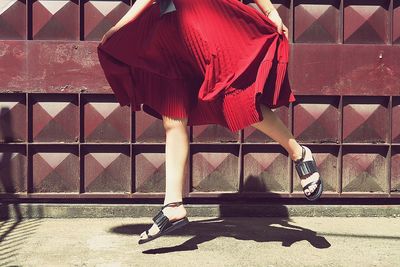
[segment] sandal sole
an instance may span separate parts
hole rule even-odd
[[[319,199],[322,194],[323,190],[323,182],[324,181],[320,180],[320,185],[314,190],[317,190],[317,194],[316,192],[315,195],[311,197],[306,195],[305,195],[308,200],[311,201],[315,201]]]
[[[164,235],[182,227],[188,224],[189,222],[188,218],[186,217],[183,218],[174,222],[172,222],[172,226],[168,228],[163,231],[161,231],[154,235],[146,239],[140,239],[138,242],[138,244],[143,244],[153,240]]]

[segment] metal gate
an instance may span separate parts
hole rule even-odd
[[[165,177],[165,136],[161,121],[141,111],[135,113],[117,103],[99,65],[96,47],[103,34],[123,16],[133,1],[45,0],[1,0],[0,8],[0,199],[31,198],[63,199],[102,198],[119,199],[158,198],[163,196]],[[276,109],[279,115],[303,144],[309,145],[314,152],[325,184],[324,198],[397,198],[400,194],[400,0],[369,1],[365,0],[273,1],[290,31],[291,52],[290,79],[298,101],[293,105]],[[252,127],[233,133],[219,125],[188,127],[190,138],[190,153],[186,173],[185,198],[227,198],[267,197],[280,198],[304,197],[299,182],[287,153],[277,144]]]

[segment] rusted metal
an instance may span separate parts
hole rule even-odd
[[[105,199],[134,201],[164,198],[165,170],[165,132],[161,121],[142,111],[135,113],[128,107],[120,107],[116,101],[99,65],[96,48],[103,34],[126,13],[133,0],[113,1],[108,5],[100,5],[95,1],[68,1],[61,4],[56,1],[31,1],[19,0],[4,6],[0,19],[0,198],[15,200],[79,201]],[[324,199],[400,199],[400,2],[395,0],[369,1],[326,1],[280,0],[273,1],[289,31],[291,47],[290,54],[289,77],[298,102],[276,110],[279,116],[301,143],[309,146],[314,152],[325,187]],[[190,138],[190,153],[185,172],[184,197],[188,199],[238,200],[247,199],[304,199],[299,180],[290,160],[283,148],[259,131],[252,127],[233,133],[218,125],[187,127]],[[241,2],[257,7],[251,1]]]

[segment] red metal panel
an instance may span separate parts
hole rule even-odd
[[[24,94],[4,94],[0,96],[0,142],[4,143],[15,142],[22,142],[27,141],[26,131],[27,125],[26,110],[26,99]]]
[[[83,31],[84,35],[84,40],[97,40],[101,39],[104,34],[107,30],[118,22],[125,13],[129,10],[130,4],[130,0],[116,1],[99,1],[81,0],[81,5],[84,11],[83,17],[84,19],[83,23],[84,27]]]
[[[393,43],[398,44],[400,44],[400,1],[394,1],[393,20]]]
[[[26,13],[27,14],[26,0],[20,0],[16,1],[8,0],[2,0],[0,4],[0,39],[7,39],[24,40],[27,38],[26,17],[27,19]]]
[[[195,147],[192,156],[192,187],[191,191],[198,192],[227,191],[239,191],[239,173],[238,169],[239,165],[239,161],[238,146],[227,146],[212,147],[210,146],[207,148]]]
[[[294,38],[295,42],[318,43],[337,43],[339,39],[339,13],[340,1],[334,0],[319,1],[317,5],[312,1],[296,0],[294,10],[295,14],[294,29]]]
[[[97,97],[92,97],[86,96],[81,99],[81,106],[83,106],[84,134],[85,142],[109,143],[128,143],[131,139],[131,117],[130,119],[131,112],[130,108],[126,106],[122,107],[114,99],[110,98],[110,95],[97,95]]]
[[[165,137],[166,139],[165,130],[162,121],[148,114],[143,111],[135,112],[135,142],[140,143],[165,143]]]
[[[130,107],[119,107],[99,64],[96,49],[101,36],[124,15],[132,2],[128,0],[92,1],[88,0],[53,1],[27,0],[7,1],[0,3],[0,193],[0,197],[45,198],[161,198],[165,189],[165,132],[161,121],[142,111],[133,114]],[[323,0],[317,1],[295,0],[272,1],[289,29],[291,45],[289,71],[292,86],[298,101],[288,107],[280,107],[275,111],[300,142],[309,146],[314,152],[325,188],[324,198],[364,197],[377,198],[400,197],[400,120],[400,2],[396,0]],[[234,133],[218,125],[203,125],[187,128],[190,139],[190,152],[185,171],[184,196],[201,198],[286,197],[304,198],[298,177],[285,150],[253,126]],[[256,8],[256,4],[249,1],[241,1]]]
[[[0,146],[0,193],[27,193],[27,168],[26,145],[13,145],[13,146],[2,144]]]
[[[339,143],[340,139],[339,134],[340,113],[339,108],[339,97],[307,97],[302,99],[298,98],[298,104],[294,106],[294,113],[293,117],[294,129],[294,135],[299,141],[311,143]]]
[[[342,188],[343,192],[388,192],[387,177],[387,161],[388,147],[384,146],[365,147],[359,146],[356,147],[352,146],[345,146],[343,149],[343,177]]]
[[[294,91],[298,94],[327,95],[400,95],[400,57],[400,46],[376,45],[367,45],[309,44],[297,44],[292,46],[291,57],[292,61],[289,70]]]
[[[390,129],[389,122],[388,98],[382,97],[347,97],[344,102],[343,113],[343,142],[348,143],[385,143],[389,142],[389,133]]]
[[[344,43],[389,43],[389,9],[390,1],[386,0],[373,0],[375,1],[367,0],[346,0],[344,3]]]
[[[395,146],[392,151],[391,166],[391,186],[390,188],[391,192],[395,193],[400,194],[400,146]]]
[[[83,179],[84,183],[84,192],[101,192],[114,193],[119,192],[126,193],[130,193],[131,189],[131,185],[130,150],[129,146],[104,146],[86,145],[82,147],[82,160],[84,160],[84,175]]]
[[[32,130],[30,138],[35,142],[78,142],[79,138],[79,126],[78,99],[76,95],[46,95],[37,95],[33,96],[31,102],[32,107],[30,107],[32,111]]]
[[[58,0],[50,1],[32,0],[32,39],[39,40],[39,39],[56,40],[79,40],[79,29],[80,25],[79,16],[79,0],[57,1]]]
[[[398,97],[394,97],[396,98],[393,98],[392,119],[391,126],[392,124],[392,134],[391,132],[392,138],[392,142],[395,143],[400,143],[400,98]]]
[[[38,145],[30,148],[30,157],[32,168],[32,187],[31,192],[40,193],[72,192],[79,193],[79,183],[80,179],[79,174],[79,161],[78,146],[60,146],[62,145],[54,146],[49,145],[43,146]]]
[[[243,164],[244,174],[243,185],[242,187],[244,192],[286,192],[286,193],[290,192],[290,179],[288,160],[288,155],[280,146],[262,146],[248,145],[244,147]]]
[[[201,125],[199,126],[194,126],[193,129],[193,142],[215,143],[224,142],[238,142],[239,140],[239,132],[232,132],[228,129],[225,127],[218,125]]]

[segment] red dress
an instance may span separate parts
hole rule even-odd
[[[103,44],[98,46],[98,57],[106,78],[121,106],[130,105],[133,111],[139,111],[143,103],[143,111],[162,120],[161,114],[179,118],[188,117],[188,125],[219,124],[228,128],[234,132],[263,119],[258,104],[262,103],[271,108],[285,105],[296,100],[290,88],[287,73],[287,67],[289,52],[289,45],[286,36],[278,34],[274,25],[266,16],[256,9],[237,0],[173,0],[177,10],[161,15],[158,3],[154,3],[136,18],[125,25],[116,32]]]

